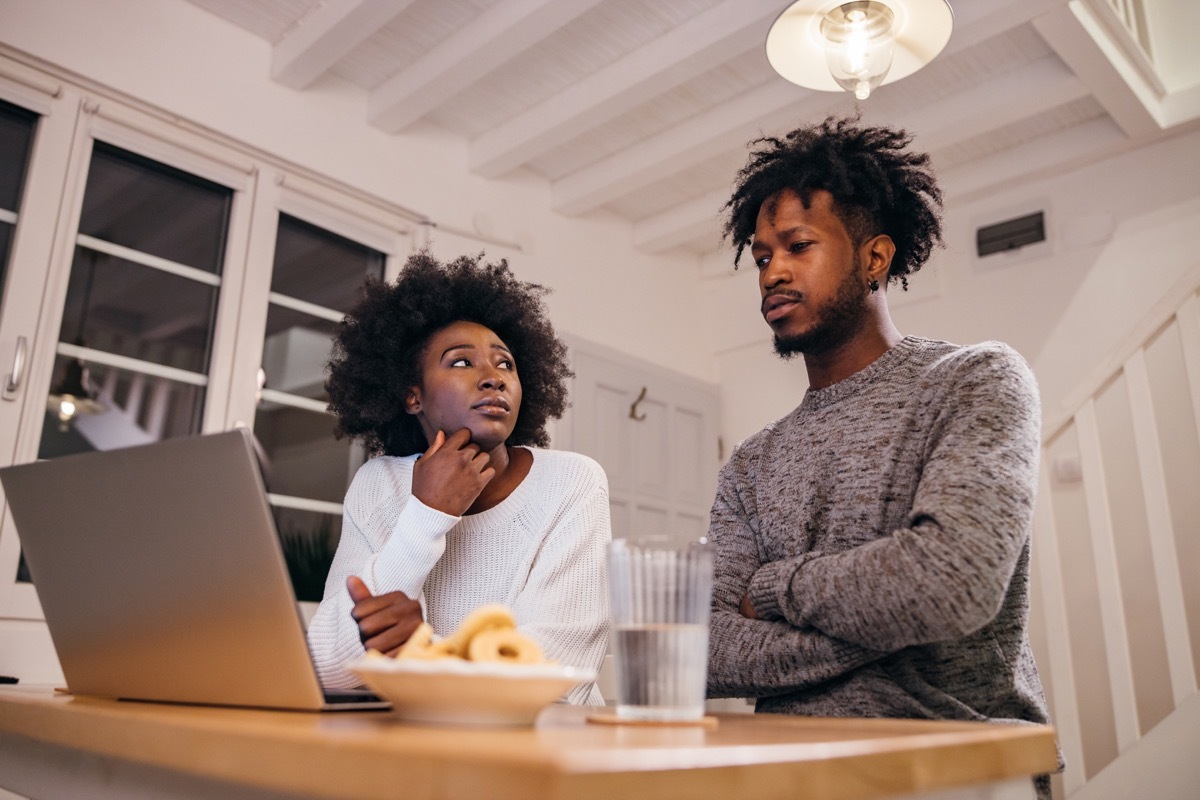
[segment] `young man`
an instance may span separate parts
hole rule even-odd
[[[741,443],[721,472],[709,533],[717,555],[710,648],[709,696],[755,697],[757,712],[1046,723],[1046,705],[1027,636],[1029,547],[1039,450],[1040,408],[1034,377],[1018,353],[997,342],[966,347],[900,334],[889,315],[886,288],[918,270],[941,239],[940,196],[927,155],[909,152],[906,133],[833,119],[758,142],[729,202],[725,231],[740,255],[749,247],[758,271],[762,310],[781,358],[802,354],[810,386],[798,408]],[[1039,792],[1048,797],[1048,778],[1040,777]]]

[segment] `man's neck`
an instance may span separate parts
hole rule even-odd
[[[882,313],[871,314],[862,328],[853,336],[833,347],[819,353],[805,353],[804,357],[810,389],[823,389],[841,381],[869,366],[903,338],[885,309]]]

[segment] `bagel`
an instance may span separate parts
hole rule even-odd
[[[435,639],[433,629],[428,623],[422,622],[395,654],[395,658],[429,659],[455,658],[477,662],[493,662],[519,664],[547,663],[540,646],[535,640],[517,630],[514,617],[508,607],[493,604],[482,606],[468,614],[455,632],[442,639]]]
[[[433,629],[428,623],[422,622],[414,631],[406,642],[396,652],[396,658],[421,658],[426,659],[446,657],[446,655],[438,651],[433,640]]]
[[[492,628],[480,632],[471,639],[468,646],[468,659],[475,662],[540,663],[544,660],[541,649],[537,642],[513,628]]]
[[[496,604],[479,607],[470,613],[462,622],[455,632],[441,642],[448,653],[463,658],[467,658],[469,643],[478,634],[491,629],[512,629],[516,627],[515,620],[507,607]]]

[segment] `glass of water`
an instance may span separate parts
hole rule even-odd
[[[609,583],[617,691],[616,717],[652,721],[688,721],[703,718],[706,687],[708,634],[713,575],[712,549],[699,543],[679,548],[634,543],[623,539],[612,541],[609,551]]]

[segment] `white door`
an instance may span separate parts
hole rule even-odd
[[[613,537],[665,544],[681,544],[705,537],[719,466],[717,422],[718,398],[717,387],[589,343],[571,340],[572,366],[576,374],[571,393],[572,406],[563,426],[569,430],[569,448],[597,459],[608,475],[612,513]]]

